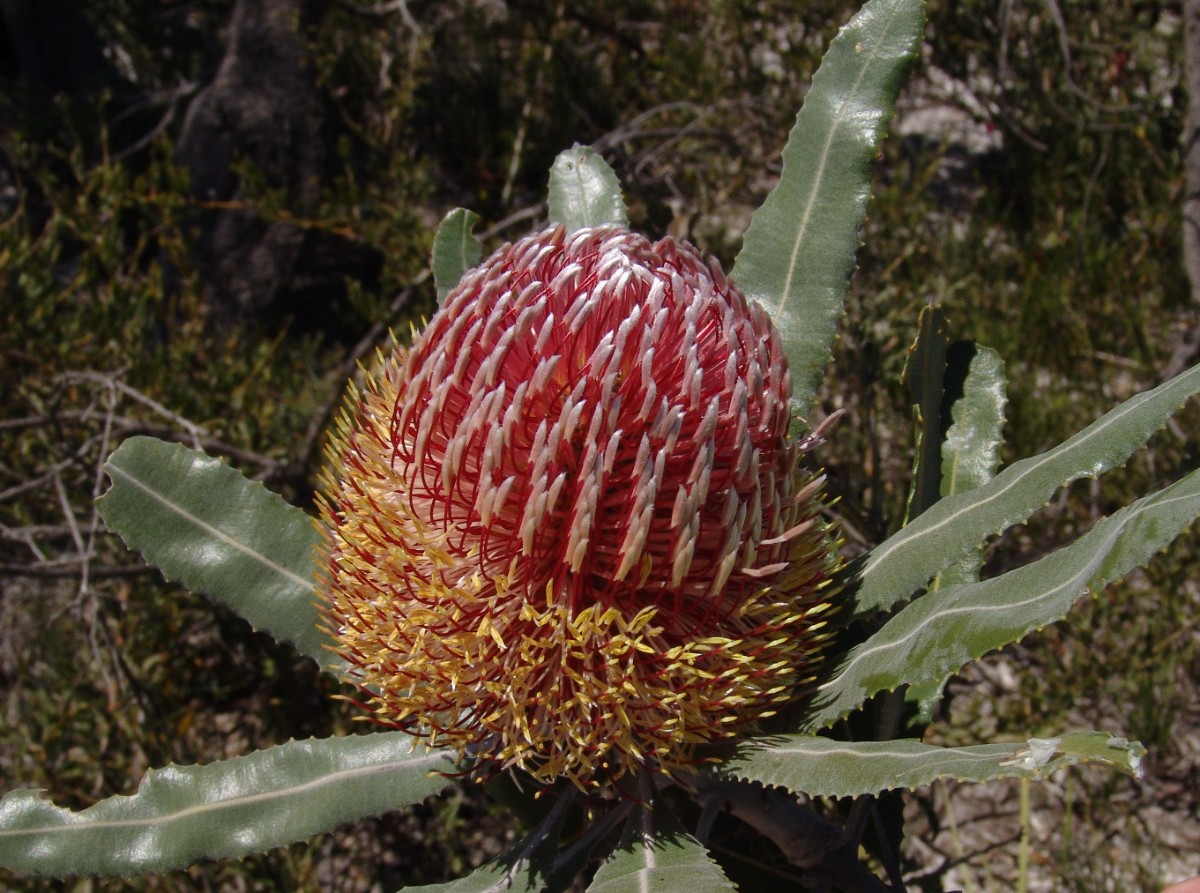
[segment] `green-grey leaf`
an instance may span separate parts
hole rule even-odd
[[[587,147],[577,145],[559,154],[552,166],[549,183],[549,216],[551,221],[565,225],[568,231],[606,225],[628,226],[629,221],[618,178],[612,169],[599,154]]]
[[[903,717],[906,730],[913,734],[923,734],[925,729],[933,722],[936,712],[944,697],[945,680],[929,680],[908,687],[902,692],[907,711]]]
[[[1124,461],[1169,420],[1188,398],[1200,391],[1200,365],[1151,390],[1135,396],[1053,449],[1009,466],[977,489],[947,497],[870,552],[852,601],[855,615],[888,609],[909,597],[935,575],[979,546],[986,538],[1028,518],[1061,487],[1083,476],[1097,476]]]
[[[894,690],[901,685],[948,678],[967,663],[1063,618],[1080,596],[1099,589],[1146,562],[1200,517],[1200,471],[1195,471],[1170,486],[1137,501],[1097,523],[1093,529],[1069,545],[1033,563],[979,583],[958,585],[928,592],[902,609],[867,641],[851,650],[832,678],[820,688],[800,730],[812,732],[836,722],[877,692]]]
[[[330,639],[318,629],[319,613],[314,583],[317,552],[323,542],[313,518],[222,462],[199,451],[147,437],[133,437],[123,443],[104,466],[113,486],[97,503],[106,525],[168,577],[231,607],[256,628],[292,645],[331,672],[337,673],[343,662],[325,647]]]
[[[962,396],[952,407],[952,421],[942,448],[942,497],[970,491],[986,483],[991,479],[999,465],[1003,436],[1004,413],[1007,397],[1003,362],[998,353],[990,348],[978,347],[971,361]]]
[[[39,876],[146,874],[185,867],[202,858],[235,858],[298,841],[350,821],[411,805],[446,788],[453,782],[433,773],[454,771],[454,759],[446,753],[413,748],[411,737],[398,732],[292,742],[226,761],[200,766],[171,766],[147,772],[134,796],[113,796],[77,813],[55,806],[40,791],[16,790],[0,800],[0,866]]]
[[[445,216],[438,227],[432,247],[432,268],[439,304],[444,303],[445,297],[458,283],[466,272],[478,264],[483,256],[483,245],[473,236],[472,231],[479,218],[477,214],[467,209],[457,208]]]
[[[686,832],[670,812],[667,803],[658,801],[652,809],[640,808],[632,814],[620,844],[597,871],[592,882],[587,889],[588,893],[707,893],[731,893],[737,889],[725,876],[721,869],[709,856],[704,846]]]
[[[905,71],[921,40],[925,14],[921,0],[872,0],[839,32],[822,61],[784,148],[781,180],[754,215],[730,275],[749,296],[764,305],[779,329],[791,367],[794,410],[802,417],[809,414],[813,396],[827,365],[860,239],[860,228],[870,191],[871,169]]]
[[[951,409],[952,421],[942,445],[941,497],[972,491],[991,479],[999,465],[1003,434],[1006,383],[1002,361],[998,353],[986,347],[976,347],[963,383],[963,393]],[[945,680],[935,679],[916,684],[906,689],[905,698],[916,709],[907,726],[914,731],[928,725],[942,699]],[[934,591],[953,585],[978,582],[983,562],[983,549],[977,546],[957,562],[946,568],[935,577],[930,587]]]
[[[1135,776],[1140,775],[1140,761],[1146,751],[1140,744],[1101,732],[1080,732],[1053,738],[948,748],[925,744],[913,738],[886,741],[844,742],[817,736],[793,735],[762,739],[745,744],[719,769],[723,775],[780,787],[812,797],[848,797],[879,793],[894,789],[913,789],[945,777],[978,783],[1000,777],[1043,778],[1063,767],[1083,762],[1099,763]]]
[[[1003,443],[1004,410],[1007,398],[1003,361],[997,352],[985,347],[977,347],[963,384],[963,394],[954,404],[951,411],[952,420],[941,449],[941,497],[945,497],[968,492],[986,484],[994,475],[1000,463],[1000,453]],[[937,575],[930,588],[937,589],[951,585],[978,581],[983,561],[983,548],[977,545],[966,556]]]

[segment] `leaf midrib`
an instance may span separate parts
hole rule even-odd
[[[1061,451],[1069,446],[1073,449],[1084,446],[1097,437],[1101,437],[1131,413],[1140,409],[1156,392],[1145,392],[1141,400],[1133,400],[1114,410],[1107,424],[1097,424],[1090,430],[1085,430],[1059,447],[1009,467],[991,480],[995,482],[1007,477],[1007,481],[996,485],[994,492],[980,497],[978,491],[990,485],[986,484],[972,491],[974,499],[936,522],[923,526],[907,537],[901,531],[890,542],[881,545],[861,575],[864,579],[871,575],[898,549],[911,547],[910,545],[951,525],[962,515],[976,512],[982,507],[1002,499],[1045,465],[1063,458]],[[1095,465],[1100,471],[1107,470],[1107,462],[1100,462]],[[1174,384],[1190,375],[1185,372]],[[1191,371],[1200,375],[1200,366]],[[1078,473],[1076,477],[1088,474],[1086,470]]]
[[[299,575],[290,569],[274,561],[218,528],[185,510],[180,504],[168,498],[158,491],[127,472],[120,466],[109,462],[108,471],[112,476],[120,478],[165,506],[187,521],[219,541],[244,554],[273,572],[284,577],[307,592],[315,593],[315,586],[312,580]]]
[[[1042,590],[1020,602],[1005,602],[997,604],[975,604],[945,608],[938,615],[939,620],[961,614],[976,614],[992,611],[1008,612],[1052,598],[1063,590],[1086,583],[1099,565],[1108,557],[1111,546],[1123,533],[1126,527],[1147,511],[1158,509],[1180,502],[1192,501],[1196,498],[1193,493],[1157,500],[1150,500],[1134,507],[1117,523],[1112,524],[1097,548],[1092,553],[1092,557],[1076,574],[1054,587]],[[924,631],[924,627],[919,624],[900,638],[864,648],[846,663],[835,678],[821,686],[821,691],[838,685],[840,678],[849,674],[858,664],[874,655],[900,647]],[[977,586],[982,584],[967,584]]]
[[[37,836],[53,833],[68,833],[74,831],[102,831],[157,826],[179,822],[194,816],[292,797],[359,777],[401,769],[419,768],[426,763],[433,765],[446,759],[445,753],[432,752],[414,762],[403,759],[357,767],[331,772],[298,785],[226,799],[201,803],[173,812],[145,818],[92,821],[85,817],[92,807],[80,813],[66,813],[74,820],[59,824],[52,824],[31,828],[0,830],[0,839],[15,839],[24,836]],[[131,801],[144,794],[140,792],[120,799]]]
[[[787,271],[780,301],[771,315],[772,322],[778,325],[791,296],[793,282],[798,270],[798,258],[820,194],[820,189],[813,191],[807,196],[796,238],[791,249]],[[857,95],[871,62],[860,66],[851,90],[835,107],[836,124],[830,128],[821,151],[816,171],[816,182],[823,182],[825,170],[837,136],[846,125],[842,117],[843,110]],[[897,13],[894,8],[871,51],[872,62]]]

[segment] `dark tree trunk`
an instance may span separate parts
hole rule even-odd
[[[313,74],[299,30],[320,10],[321,3],[310,0],[238,0],[232,16],[227,45],[213,79],[190,105],[177,145],[179,160],[190,170],[192,194],[207,207],[199,216],[196,260],[218,325],[253,319],[312,318],[313,322],[345,293],[345,276],[370,280],[378,275],[379,257],[367,246],[287,220],[268,220],[242,203],[247,190],[234,166],[248,161],[271,189],[281,190],[291,217],[302,217],[313,208],[328,177],[328,153],[333,140],[326,107]]]
[[[1182,253],[1193,305],[1200,308],[1200,0],[1184,0],[1184,76],[1188,97],[1184,130],[1185,193],[1183,203]],[[1164,374],[1168,377],[1178,374],[1194,362],[1200,349],[1200,328],[1184,334],[1169,361]]]
[[[1194,303],[1200,305],[1200,0],[1184,0],[1185,77],[1188,96],[1185,125],[1185,159],[1186,191],[1184,203],[1183,255]]]

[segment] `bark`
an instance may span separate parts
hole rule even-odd
[[[371,281],[378,274],[380,259],[369,247],[293,221],[315,209],[322,185],[328,181],[330,147],[336,137],[298,29],[320,11],[321,4],[312,0],[238,0],[232,16],[227,45],[213,79],[190,106],[177,144],[178,158],[190,170],[192,195],[206,208],[199,217],[196,260],[216,322],[227,324],[253,319],[312,318],[313,325],[345,293],[345,276]],[[240,162],[250,162],[269,187],[282,191],[289,219],[267,220],[246,203],[249,191],[235,167]]]
[[[1185,193],[1183,203],[1182,253],[1193,305],[1200,308],[1200,0],[1184,0],[1184,77],[1188,95],[1184,132]],[[1194,361],[1200,348],[1200,328],[1185,333],[1171,357],[1164,372],[1164,377],[1172,377],[1185,369]]]
[[[1183,247],[1184,261],[1194,303],[1200,305],[1200,0],[1184,0],[1185,77],[1188,95],[1185,125],[1185,164],[1186,190],[1183,212]]]

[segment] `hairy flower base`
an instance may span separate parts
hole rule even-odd
[[[608,227],[569,234],[554,228],[503,248],[463,280],[410,350],[396,347],[348,398],[322,484],[322,513],[329,532],[328,622],[379,720],[498,767],[519,767],[546,781],[566,775],[582,787],[648,765],[670,771],[693,760],[694,745],[725,739],[772,712],[810,678],[821,647],[834,556],[818,514],[820,482],[797,470],[797,448],[787,437],[790,385],[778,338],[762,311],[686,247]]]

